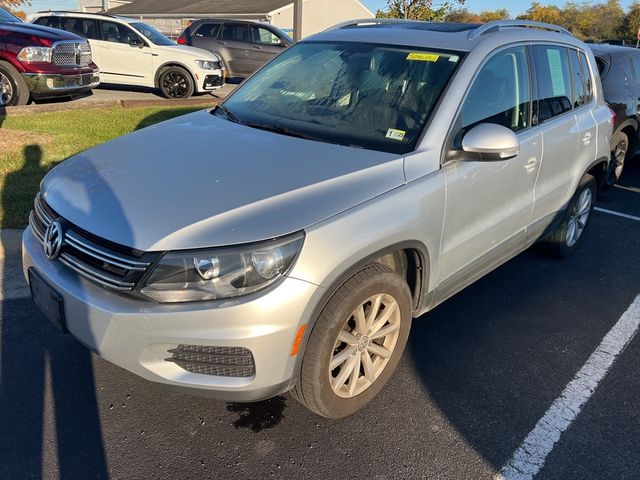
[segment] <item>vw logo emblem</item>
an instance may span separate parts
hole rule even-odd
[[[44,240],[44,252],[49,260],[53,260],[57,258],[60,252],[63,242],[63,232],[62,225],[57,221],[53,221],[46,230]]]

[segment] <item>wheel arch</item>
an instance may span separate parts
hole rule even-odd
[[[596,180],[597,185],[599,190],[603,186],[606,179],[606,174],[610,159],[606,157],[601,157],[592,163],[588,167],[583,173],[580,178],[586,174],[592,175]]]
[[[197,81],[193,73],[188,66],[180,62],[176,61],[167,61],[156,69],[154,81],[155,88],[160,88],[159,82],[160,76],[163,70],[170,67],[178,67],[184,70],[189,74],[191,78],[194,83],[195,90],[198,91],[198,86]]]
[[[401,242],[387,246],[365,257],[353,264],[343,272],[339,274],[326,290],[313,310],[296,358],[291,388],[299,375],[309,338],[322,311],[336,292],[351,278],[367,266],[373,263],[381,264],[402,275],[406,280],[412,295],[412,313],[414,317],[422,311],[429,283],[431,264],[430,256],[426,246],[422,242],[415,240]]]

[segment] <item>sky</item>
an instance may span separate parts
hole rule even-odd
[[[508,9],[513,16],[517,15],[525,11],[531,4],[531,0],[466,0],[465,5],[469,10],[478,12],[487,9],[499,9],[504,8]],[[41,10],[58,9],[72,9],[77,7],[77,0],[32,0],[31,6],[24,9],[29,12],[33,12]],[[386,0],[362,0],[365,5],[374,12],[380,8],[384,8],[386,4]],[[547,4],[554,4],[559,5],[565,3],[563,0],[554,1],[546,0],[541,0],[540,3]],[[628,7],[632,0],[621,0],[622,7]]]

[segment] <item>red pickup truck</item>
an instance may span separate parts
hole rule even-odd
[[[0,107],[26,104],[31,97],[35,99],[62,96],[70,96],[86,92],[99,85],[99,69],[92,60],[91,49],[86,39],[65,31],[24,23],[0,7]]]

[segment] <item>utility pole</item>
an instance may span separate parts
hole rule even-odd
[[[302,39],[303,17],[303,4],[304,0],[294,0],[294,40],[297,42]]]
[[[404,19],[408,19],[407,2],[407,0],[403,0],[403,11]]]

